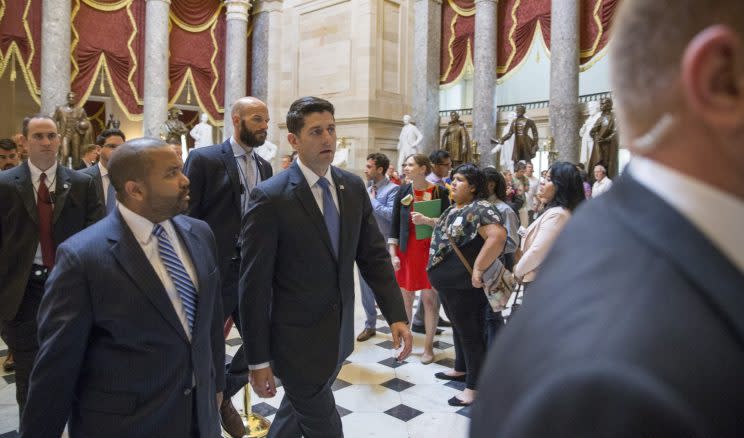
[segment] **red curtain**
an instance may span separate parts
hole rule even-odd
[[[549,46],[550,34],[550,0],[533,0],[527,1],[513,0],[499,1],[498,18],[499,25],[497,39],[498,43],[497,56],[497,71],[499,77],[508,73],[522,62],[529,51],[539,23],[542,34],[538,36]]]
[[[40,68],[41,46],[41,6],[42,0],[28,0],[24,1],[12,0],[5,2],[5,9],[0,21],[0,57],[5,63],[11,55],[11,47],[16,45],[21,58],[15,60],[20,66],[20,72],[25,78],[30,94],[39,103]],[[16,68],[12,65],[7,65],[6,68]],[[19,55],[15,52],[14,57]]]
[[[473,49],[473,43],[475,24],[475,15],[461,15],[452,6],[449,1],[444,0],[442,8],[442,32],[440,66],[440,84],[444,85],[459,80],[466,66],[469,56],[472,63]],[[473,0],[453,0],[454,5],[460,10],[471,11],[475,6]]]
[[[220,8],[222,3],[220,0],[180,0],[171,2],[170,10],[173,16],[178,20],[190,26],[199,27],[211,20]]]
[[[608,41],[613,20],[619,4],[619,0],[583,0],[582,4],[580,29],[581,33],[580,47],[581,51],[581,64],[586,64],[598,53],[606,47]]]

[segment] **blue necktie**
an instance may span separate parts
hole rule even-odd
[[[109,175],[105,175],[108,179],[109,184],[108,185],[106,200],[106,209],[107,213],[112,211],[116,204],[116,196],[115,189],[110,179]]]
[[[183,308],[186,314],[190,332],[193,333],[196,310],[198,299],[194,285],[172,245],[164,228],[160,225],[156,224],[153,230],[153,234],[158,238],[158,246],[161,259],[176,288],[182,302]]]
[[[323,213],[325,222],[335,254],[338,256],[339,250],[340,226],[340,219],[339,214],[330,191],[330,185],[327,179],[322,177],[317,181],[317,185],[320,186],[323,192]]]

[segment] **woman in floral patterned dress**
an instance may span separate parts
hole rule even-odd
[[[472,164],[464,164],[455,169],[452,181],[452,195],[454,202],[441,216],[435,226],[431,243],[429,264],[427,268],[431,284],[439,293],[439,297],[451,322],[465,360],[466,367],[465,390],[448,401],[451,406],[466,406],[472,403],[477,394],[476,385],[480,368],[485,357],[486,347],[484,336],[484,307],[487,303],[483,289],[482,275],[484,271],[504,250],[507,234],[500,214],[486,198],[488,194],[486,179],[482,171]],[[473,270],[471,275],[452,248],[453,244],[458,246]]]

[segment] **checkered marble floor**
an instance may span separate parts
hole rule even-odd
[[[420,438],[442,437],[455,438],[466,437],[469,423],[469,408],[450,407],[446,401],[462,390],[465,383],[446,381],[434,378],[434,373],[452,368],[454,354],[451,329],[447,329],[435,339],[436,362],[428,365],[420,364],[420,357],[423,351],[424,335],[414,334],[413,352],[405,362],[397,363],[392,356],[392,340],[386,322],[378,315],[377,334],[366,342],[356,343],[354,352],[345,363],[333,387],[338,410],[341,415],[345,436],[349,438],[381,437],[390,438]],[[14,378],[13,374],[4,373],[0,370],[0,438],[15,437],[18,423]],[[251,396],[252,409],[272,421],[283,395],[283,388],[279,387],[276,396],[270,399],[260,399],[254,392]],[[227,355],[234,354],[240,342],[237,331],[233,328],[226,341]],[[364,314],[358,294],[355,316],[356,334],[363,328]],[[239,411],[243,412],[243,394],[241,390],[232,400]],[[0,364],[6,354],[5,346],[0,342]]]

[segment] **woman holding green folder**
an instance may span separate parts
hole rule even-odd
[[[426,271],[429,255],[429,248],[431,237],[431,231],[441,213],[449,207],[449,192],[445,187],[432,184],[425,179],[432,169],[430,159],[424,154],[414,154],[405,159],[403,168],[405,176],[410,183],[401,186],[395,199],[390,237],[388,241],[389,249],[397,280],[402,292],[408,320],[412,321],[412,310],[415,291],[421,290],[425,316],[425,338],[424,351],[421,357],[421,363],[428,364],[434,361],[433,342],[439,316],[437,307],[436,292],[431,288]],[[416,211],[423,209],[427,210],[426,215]]]

